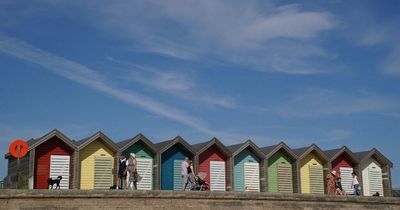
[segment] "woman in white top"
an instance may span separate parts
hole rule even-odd
[[[138,179],[137,168],[137,162],[136,157],[134,153],[130,153],[130,157],[128,162],[127,160],[127,165],[126,170],[129,174],[129,179],[128,184],[126,188],[128,190],[130,186],[132,182],[133,184],[133,190],[137,190],[137,183]]]

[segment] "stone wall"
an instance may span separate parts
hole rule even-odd
[[[105,190],[103,191],[81,190],[0,190],[0,210],[7,210],[17,209],[26,210],[69,210],[92,209],[105,209],[109,210],[126,209],[145,209],[150,210],[155,209],[159,210],[164,209],[195,209],[206,210],[211,209],[232,210],[247,209],[245,210],[271,209],[294,210],[327,210],[334,209],[369,210],[400,210],[400,198],[386,197],[366,197],[338,196],[311,195],[299,194],[261,193],[208,192],[188,192],[166,191],[129,191]]]

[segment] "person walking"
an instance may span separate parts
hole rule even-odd
[[[352,188],[354,189],[353,194],[354,195],[358,196],[360,195],[360,191],[359,187],[360,189],[358,178],[356,172],[353,172],[352,175],[353,179],[352,177]]]
[[[133,187],[132,188],[133,190],[137,190],[137,183],[138,179],[137,168],[137,163],[136,156],[134,153],[130,153],[130,158],[128,162],[127,163],[127,168],[126,170],[129,174],[129,181],[127,186],[126,189],[129,189],[131,184],[133,183]]]
[[[190,190],[194,190],[195,188],[195,184],[196,182],[194,172],[193,161],[191,160],[189,160],[189,165],[187,169],[188,177],[188,189]]]
[[[335,195],[336,191],[335,184],[336,175],[336,171],[334,170],[333,170],[326,176],[326,180],[327,190],[328,195]]]
[[[181,167],[182,184],[182,190],[185,191],[188,183],[188,172],[189,162],[189,158],[187,157],[186,156],[182,162]]]
[[[126,181],[127,176],[126,169],[127,165],[127,161],[124,155],[122,153],[119,158],[118,179],[117,177],[117,189],[123,189],[127,184],[127,179]]]

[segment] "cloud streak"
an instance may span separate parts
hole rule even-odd
[[[245,69],[266,72],[276,72],[288,74],[312,74],[328,72],[333,68],[327,69],[323,61],[331,61],[335,56],[320,47],[317,41],[320,35],[335,28],[339,24],[335,16],[328,12],[322,11],[305,11],[299,5],[293,4],[278,6],[269,1],[184,1],[180,0],[166,1],[150,1],[120,1],[111,3],[107,1],[92,3],[67,3],[74,8],[78,8],[79,18],[83,18],[93,26],[111,34],[115,39],[124,40],[132,50],[154,53],[180,59],[201,61],[208,60],[236,65]],[[86,12],[89,7],[91,12]]]
[[[193,128],[199,131],[211,135],[215,135],[219,133],[207,127],[207,125],[199,119],[182,111],[159,102],[131,90],[122,89],[115,86],[105,77],[94,70],[75,62],[49,53],[22,41],[0,34],[0,51],[6,54],[13,56],[31,63],[37,64],[65,78],[96,90],[111,96],[131,105],[142,108],[142,109]]]
[[[119,77],[130,82],[140,83],[142,85],[178,98],[193,102],[215,107],[228,108],[230,109],[237,108],[237,104],[231,97],[219,96],[198,90],[201,88],[195,80],[186,74],[176,71],[140,65],[108,57],[107,60],[112,62],[121,66],[122,72]]]

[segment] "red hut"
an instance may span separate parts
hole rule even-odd
[[[348,194],[352,193],[353,191],[351,187],[352,183],[352,172],[354,171],[358,171],[358,164],[359,162],[357,158],[352,151],[345,146],[341,147],[341,148],[324,151],[324,152],[328,157],[330,160],[331,169],[336,171],[340,173],[343,190]]]
[[[230,180],[227,175],[230,168],[229,164],[230,152],[217,138],[214,138],[209,141],[193,145],[192,146],[196,153],[196,160],[198,172],[203,172],[207,174],[205,181],[211,185],[209,190],[214,191],[226,191],[227,187],[230,188]]]
[[[57,130],[54,130],[42,137],[34,140],[30,142],[30,146],[29,150],[34,152],[34,189],[48,189],[48,178],[56,179],[58,176],[62,176],[62,179],[60,183],[60,189],[69,189],[73,188],[73,163],[74,151],[76,150],[76,146],[65,136]]]

